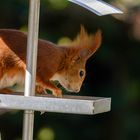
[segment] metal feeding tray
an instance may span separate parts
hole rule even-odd
[[[0,109],[7,109],[26,110],[30,110],[48,112],[66,113],[79,114],[83,114],[92,115],[96,114],[110,111],[111,107],[111,98],[94,97],[82,96],[76,96],[64,95],[63,98],[56,98],[51,95],[39,96],[28,96],[28,97],[20,95],[15,95],[17,96],[12,95],[8,95],[0,94]]]

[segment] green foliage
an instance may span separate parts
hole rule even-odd
[[[54,134],[53,130],[50,128],[42,128],[39,132],[37,137],[39,137],[36,139],[41,140],[54,140],[55,137]]]
[[[48,0],[49,3],[51,7],[57,10],[58,8],[58,10],[61,9],[65,8],[67,6],[68,2],[67,0]]]

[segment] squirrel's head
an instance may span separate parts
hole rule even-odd
[[[81,26],[81,30],[74,41],[68,46],[70,47],[66,47],[65,51],[66,53],[65,59],[62,70],[60,71],[59,72],[59,81],[62,86],[67,90],[71,92],[79,92],[86,75],[86,71],[85,68],[87,60],[96,52],[99,47],[100,47],[102,38],[101,31],[99,30],[93,35],[88,35],[83,26]]]

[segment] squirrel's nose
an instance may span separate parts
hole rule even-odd
[[[77,93],[81,90],[79,88],[77,89],[75,89],[75,93]]]

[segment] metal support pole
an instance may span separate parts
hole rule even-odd
[[[30,0],[29,7],[28,30],[27,48],[27,62],[26,60],[27,66],[26,70],[25,83],[25,90],[24,95],[27,96],[34,96],[35,94],[35,89],[36,73],[36,69],[37,55],[38,37],[39,19],[40,4],[40,0]],[[34,118],[34,111],[32,110],[26,110],[24,111],[23,130],[23,140],[33,140],[33,136]]]

